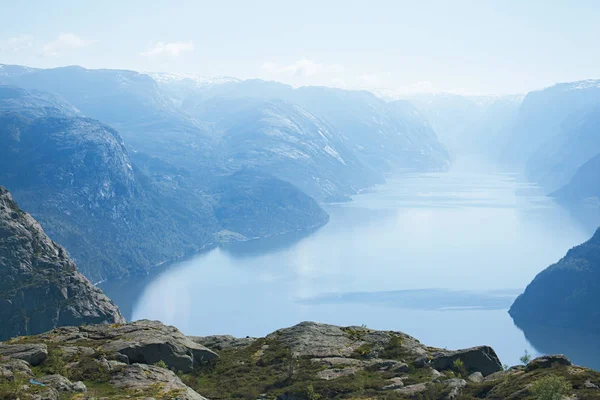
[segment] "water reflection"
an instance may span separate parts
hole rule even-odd
[[[526,338],[539,353],[548,354],[564,354],[568,356],[572,362],[578,365],[583,365],[600,371],[600,335],[561,328],[557,328],[531,324],[521,324],[518,328],[522,330]]]

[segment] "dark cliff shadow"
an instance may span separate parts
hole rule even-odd
[[[534,324],[520,322],[515,324],[524,334],[526,338],[537,351],[543,354],[564,354],[575,364],[591,368],[600,371],[600,334],[596,334],[562,328],[551,327]]]

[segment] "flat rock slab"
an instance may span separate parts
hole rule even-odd
[[[555,365],[571,366],[572,364],[570,360],[566,356],[562,355],[548,355],[546,356],[538,357],[529,362],[526,367],[526,371],[531,371],[537,369],[546,368],[550,368]]]
[[[393,390],[400,389],[404,387],[404,383],[403,380],[407,378],[401,377],[396,377],[388,380],[388,384],[383,387],[382,386],[382,390]]]
[[[92,342],[91,347],[101,347],[105,353],[117,353],[124,356],[119,361],[134,363],[154,364],[163,361],[170,369],[186,373],[191,371],[202,362],[218,358],[217,354],[204,346],[191,340],[174,327],[167,326],[157,321],[142,320],[127,324],[122,324],[83,326],[75,328],[71,327],[58,329],[45,336],[50,340],[59,340],[69,342],[85,341]]]
[[[312,322],[303,322],[292,327],[278,330],[268,335],[267,339],[276,340],[284,346],[289,348],[293,354],[300,357],[323,358],[352,357],[357,349],[366,344],[372,350],[372,357],[376,358],[383,351],[393,338],[400,338],[402,350],[412,358],[425,354],[425,350],[419,341],[401,332],[387,331],[379,331],[357,326],[343,327]]]
[[[414,395],[424,392],[428,389],[428,384],[426,383],[421,383],[417,384],[411,385],[398,389],[396,389],[395,392],[405,395],[413,396]]]
[[[110,383],[116,387],[129,390],[146,390],[151,387],[156,387],[161,397],[174,398],[181,400],[207,400],[187,386],[171,371],[159,367],[142,364],[132,364],[127,366],[120,371],[114,374]]]
[[[36,366],[40,364],[47,358],[48,354],[47,346],[44,344],[10,344],[0,343],[0,360],[17,359],[22,360],[33,366]]]
[[[348,368],[338,369],[336,368],[332,369],[328,369],[317,372],[317,376],[321,379],[326,380],[331,380],[346,376],[355,375],[359,368],[349,367]]]
[[[210,336],[201,337],[193,336],[188,336],[188,338],[194,342],[204,346],[211,349],[217,350],[221,350],[233,348],[239,348],[246,347],[252,344],[256,339],[248,337],[246,338],[237,338],[233,336],[229,335],[214,335]]]

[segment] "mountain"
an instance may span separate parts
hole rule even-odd
[[[103,294],[101,290],[93,286],[77,269],[76,265],[63,248],[46,236],[40,225],[28,214],[21,210],[13,200],[11,195],[4,187],[0,186],[0,318],[0,341],[14,336],[37,334],[61,326],[106,323],[121,323],[125,322],[116,305]]]
[[[573,206],[588,207],[597,209],[600,204],[600,153],[582,165],[576,172],[567,185],[556,191],[552,194],[558,201],[566,205]]]
[[[408,96],[407,98],[429,121],[443,144],[447,145],[453,154],[485,154],[495,160],[499,157],[498,146],[505,147],[506,138],[515,119],[523,97],[519,95],[492,97],[493,96],[471,96],[444,93],[440,94],[423,94]]]
[[[524,293],[517,298],[509,311],[516,324],[534,324],[582,330],[595,333],[600,333],[600,312],[597,306],[600,302],[600,230],[599,228],[590,240],[569,250],[565,256],[560,261],[541,272],[527,287]]]
[[[211,139],[201,125],[191,118],[178,110],[150,76],[133,71],[119,70],[91,70],[76,66],[47,69],[37,69],[18,66],[0,65],[0,84],[13,85],[32,90],[37,90],[57,95],[76,107],[87,117],[99,120],[118,130],[125,140],[129,150],[140,151],[169,160],[174,160],[183,165],[197,165],[198,159],[204,160],[212,154]]]
[[[274,130],[281,129],[287,120],[294,121],[287,127],[300,126],[311,134],[305,135],[301,144],[308,148],[301,151],[306,154],[313,153],[320,148],[319,159],[329,160],[323,165],[316,159],[322,173],[327,170],[326,176],[314,176],[315,172],[306,171],[304,180],[284,177],[300,187],[307,188],[306,179],[327,180],[320,193],[307,189],[315,197],[326,200],[336,199],[331,190],[337,191],[337,197],[347,197],[368,186],[383,181],[385,175],[407,170],[427,171],[447,169],[449,162],[449,156],[425,118],[408,102],[386,102],[369,93],[321,87],[304,87],[296,89],[284,84],[253,79],[244,81],[217,83],[198,87],[182,102],[181,109],[208,127],[218,128],[215,136],[219,136],[219,118],[234,126],[237,118],[242,119],[241,125],[253,127],[255,123],[247,122],[249,108],[255,107],[254,120],[260,120],[260,129],[264,131],[270,122],[274,122]],[[275,106],[277,117],[261,118],[259,114],[266,106],[272,115]],[[271,156],[265,153],[263,160],[270,162],[270,156],[276,159],[281,156],[275,150]],[[170,91],[168,80],[160,84],[166,91]],[[334,159],[345,161],[343,166],[335,163]],[[291,135],[278,135],[288,140]]]
[[[328,217],[315,201],[288,183],[275,178],[269,180],[266,188],[264,174],[249,171],[245,176],[245,186],[232,182],[228,173],[212,177],[210,186],[197,182],[191,171],[138,152],[134,158],[140,167],[132,161],[122,139],[116,130],[98,121],[83,117],[73,106],[54,96],[13,87],[0,86],[0,181],[10,189],[17,200],[37,218],[51,237],[64,245],[74,257],[84,274],[95,281],[145,273],[154,267],[216,245],[223,240],[246,240],[246,236],[239,232],[229,232],[231,227],[227,219],[216,215],[215,211],[234,201],[241,213],[236,216],[250,224],[242,231],[247,234],[259,221],[251,219],[253,215],[271,214],[268,232],[260,231],[265,235],[275,235],[324,224]],[[269,193],[286,192],[287,205],[269,198]],[[214,187],[225,186],[227,181],[239,186],[227,189],[215,199]],[[251,190],[254,181],[263,191]],[[260,207],[260,213],[251,207]]]
[[[237,338],[227,335],[187,337],[176,329],[155,321],[142,320],[127,324],[94,325],[57,329],[40,335],[17,338],[9,343],[0,344],[3,356],[0,360],[0,398],[28,398],[32,393],[44,399],[91,397],[107,399],[144,398],[193,400],[218,399],[296,399],[300,400],[364,398],[377,399],[505,399],[512,398],[553,399],[567,395],[581,399],[597,399],[600,373],[573,365],[566,357],[559,355],[538,357],[523,365],[503,368],[494,350],[487,345],[458,350],[441,349],[425,345],[407,334],[396,331],[382,331],[356,326],[338,326],[304,321],[292,327],[280,329],[260,338]]]
[[[133,166],[120,135],[113,129],[97,121],[74,114],[65,114],[62,109],[74,109],[66,103],[51,96],[46,97],[44,105],[32,101],[45,95],[11,87],[0,87],[0,181],[9,188],[19,203],[33,214],[46,229],[51,237],[66,246],[78,263],[83,273],[91,279],[98,280],[146,271],[154,265],[197,251],[212,240],[212,232],[218,231],[211,205],[200,199],[180,199],[164,196]]]
[[[598,132],[600,128],[600,102],[596,105],[591,105],[585,110],[575,112],[564,120],[557,135],[544,143],[540,148],[529,160],[527,164],[527,174],[529,178],[539,183],[549,191],[555,190],[568,183],[582,165],[600,152],[600,136]]]
[[[322,87],[304,87],[293,91],[293,101],[331,124],[345,140],[347,145],[366,166],[384,175],[406,170],[423,172],[444,170],[448,168],[450,163],[449,154],[439,142],[435,132],[425,117],[411,104],[405,101],[386,102],[366,91],[351,91]]]
[[[300,106],[280,100],[267,100],[248,98],[219,98],[206,99],[200,106],[186,109],[194,117],[205,122],[209,126],[214,136],[219,138],[215,146],[216,150],[215,164],[225,171],[233,172],[244,169],[252,169],[266,173],[292,183],[313,197],[323,201],[347,200],[349,195],[356,193],[360,189],[376,182],[381,182],[381,178],[376,172],[367,169],[347,146],[345,142],[330,125]]]
[[[214,189],[215,202],[214,211],[220,225],[227,233],[232,232],[246,239],[255,239],[273,236],[277,234],[298,232],[318,227],[328,221],[328,215],[318,204],[315,200],[305,194],[292,185],[269,175],[262,175],[256,171],[240,170],[222,179]]]
[[[582,164],[600,152],[600,140],[596,134],[600,113],[600,81],[594,80],[584,81],[558,84],[548,88],[528,93],[520,108],[506,146],[503,151],[502,161],[509,164],[524,166],[526,175],[529,179],[538,183],[550,193],[567,183]]]
[[[241,81],[231,78],[208,79],[195,76],[153,73],[147,75],[132,71],[110,70],[89,70],[79,67],[40,69],[3,65],[0,69],[0,83],[45,91],[61,96],[80,110],[83,115],[99,120],[120,131],[134,160],[138,153],[176,167],[187,169],[193,177],[192,185],[212,185],[213,177],[245,168],[256,169],[283,179],[302,189],[320,201],[342,201],[364,188],[383,181],[385,175],[407,169],[423,171],[446,169],[450,158],[424,117],[408,104],[389,104],[367,92],[356,92],[325,88],[293,88],[279,83],[256,80]],[[242,137],[244,145],[251,144],[246,150],[234,139]],[[149,176],[160,175],[166,172],[156,168]],[[305,157],[307,163],[300,163],[298,157]]]

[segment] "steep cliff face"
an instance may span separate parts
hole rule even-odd
[[[213,240],[212,233],[218,231],[211,206],[199,196],[167,196],[133,165],[122,139],[116,130],[96,120],[82,117],[78,110],[60,98],[40,92],[32,92],[13,87],[0,86],[0,182],[7,187],[21,206],[29,211],[44,227],[49,236],[67,248],[84,274],[94,281],[146,271],[154,265],[194,252]]]
[[[600,333],[600,312],[597,306],[600,301],[600,228],[590,240],[571,249],[560,261],[544,270],[529,284],[524,293],[516,299],[509,312],[517,324],[526,323],[583,330],[595,333]]]
[[[37,334],[59,326],[104,323],[119,323],[124,321],[116,305],[103,294],[101,290],[93,286],[77,269],[75,264],[63,248],[48,238],[40,226],[31,216],[20,209],[5,188],[0,186],[0,322],[0,340],[19,335]]]

